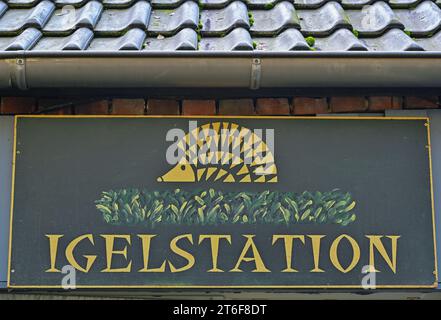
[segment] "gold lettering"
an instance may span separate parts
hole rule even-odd
[[[397,242],[400,236],[385,236],[391,240],[392,258],[388,255],[384,246],[381,240],[383,236],[375,235],[365,235],[370,241],[369,258],[370,272],[379,272],[375,267],[375,255],[374,250],[376,248],[395,275],[396,271],[396,267],[397,249]]]
[[[358,262],[360,258],[360,249],[356,241],[351,237],[345,234],[342,234],[334,240],[331,246],[330,251],[330,258],[332,263],[337,269],[343,273],[346,273],[350,271],[355,267]],[[347,268],[343,268],[339,260],[338,255],[338,247],[340,243],[340,242],[343,238],[347,239],[351,245],[352,247],[353,255],[352,260],[348,267]]]
[[[231,236],[229,235],[200,235],[199,238],[199,245],[201,244],[203,240],[208,239],[210,240],[211,249],[212,261],[212,269],[211,269],[206,272],[224,272],[224,271],[218,268],[218,256],[220,240],[225,238],[231,245]]]
[[[101,237],[105,238],[106,250],[106,258],[107,264],[106,268],[100,272],[107,272],[111,273],[116,272],[130,272],[131,270],[132,261],[130,261],[126,267],[120,268],[112,268],[112,259],[114,255],[122,255],[127,260],[127,245],[121,250],[114,250],[114,245],[115,239],[122,239],[126,241],[131,246],[131,242],[130,235],[108,235],[102,234]]]
[[[325,271],[320,268],[319,267],[320,251],[321,239],[325,237],[325,235],[308,235],[312,242],[312,246],[314,263],[314,269],[313,269],[309,272],[313,272],[315,273],[320,272],[324,272]]]
[[[142,242],[143,254],[143,268],[138,271],[141,272],[165,272],[166,262],[165,260],[160,267],[156,268],[150,268],[148,267],[149,259],[150,247],[151,243],[151,239],[155,237],[157,235],[152,235],[138,234],[138,237],[141,238]]]
[[[45,236],[49,238],[50,258],[50,268],[44,272],[61,272],[60,270],[55,267],[57,254],[58,250],[58,245],[59,239],[63,237],[63,235],[47,235]]]
[[[177,246],[177,242],[182,239],[188,239],[188,240],[192,245],[193,243],[193,238],[191,234],[184,234],[173,238],[170,244],[170,249],[175,253],[187,260],[187,264],[180,268],[176,268],[169,260],[169,265],[172,273],[181,272],[191,269],[194,265],[195,263],[195,259],[193,255]]]
[[[83,255],[83,257],[87,260],[85,268],[81,267],[76,260],[73,254],[73,252],[78,244],[79,243],[85,239],[88,239],[91,244],[94,245],[94,241],[93,236],[92,234],[87,234],[80,236],[71,241],[67,247],[66,246],[65,254],[68,261],[70,265],[71,265],[76,269],[83,272],[88,273],[92,266],[97,256],[93,255]]]
[[[282,270],[282,272],[298,272],[298,270],[292,268],[293,245],[294,239],[299,239],[304,245],[305,243],[305,237],[302,235],[273,235],[272,245],[274,245],[277,240],[282,239],[283,239],[285,247],[286,269]]]
[[[266,268],[254,242],[253,239],[256,235],[243,235],[247,240],[242,251],[238,260],[235,266],[230,272],[243,272],[240,268],[239,270],[240,264],[241,266],[242,261],[249,262],[254,261],[255,265],[255,269],[251,271],[254,272],[272,272]],[[253,257],[246,257],[246,255],[249,250],[250,249],[251,249],[253,253]]]

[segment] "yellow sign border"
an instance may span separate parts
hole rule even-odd
[[[19,118],[58,118],[62,119],[69,118],[73,119],[88,118],[145,118],[192,119],[264,119],[291,120],[387,120],[391,121],[414,120],[426,120],[425,125],[427,129],[427,146],[429,154],[429,163],[430,185],[432,217],[432,232],[434,248],[434,272],[435,280],[432,285],[379,285],[375,288],[382,289],[413,289],[438,288],[438,277],[435,216],[433,185],[432,164],[430,130],[430,121],[428,117],[409,117],[349,116],[218,116],[186,116],[164,115],[15,115],[14,120],[13,150],[10,213],[8,260],[7,288],[12,289],[62,289],[62,285],[11,285],[10,280],[11,273],[12,239],[13,211],[14,207],[15,179],[17,122]],[[363,289],[363,285],[257,285],[217,285],[213,286],[207,285],[77,285],[76,289]]]

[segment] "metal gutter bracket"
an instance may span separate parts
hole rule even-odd
[[[26,80],[26,61],[24,57],[17,57],[19,58],[12,59],[9,61],[10,71],[10,81],[11,87],[17,87],[22,90],[24,90],[28,89],[28,88]]]
[[[261,73],[261,59],[259,58],[254,58],[253,57],[251,66],[250,85],[250,89],[255,90],[256,90],[260,88]]]

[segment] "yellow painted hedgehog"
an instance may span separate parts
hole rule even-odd
[[[271,151],[261,137],[249,129],[234,123],[221,121],[223,122],[208,123],[193,129],[175,143],[180,156],[175,166],[166,173],[158,178],[158,182],[185,182],[216,181],[230,183],[234,182],[247,183],[277,183],[277,170],[273,155]]]

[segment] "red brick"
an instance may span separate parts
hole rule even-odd
[[[69,115],[73,114],[73,112],[72,107],[62,107],[64,108],[59,108],[51,110],[46,111],[41,114],[52,115]]]
[[[388,96],[372,96],[368,98],[369,104],[369,110],[372,111],[383,111],[389,109],[401,109],[401,99],[400,97]]]
[[[252,99],[228,99],[226,100],[221,100],[219,104],[219,114],[224,115],[251,115],[255,114],[254,103]]]
[[[321,98],[301,97],[295,97],[293,100],[293,113],[296,115],[313,115],[317,114],[328,113],[328,106],[326,98]]]
[[[109,110],[109,101],[107,100],[97,100],[99,101],[94,101],[77,104],[75,106],[75,114],[82,115],[99,115],[108,114]]]
[[[36,99],[32,97],[2,97],[0,105],[0,113],[5,114],[28,114],[36,111]]]
[[[145,100],[143,99],[113,99],[112,102],[112,114],[121,115],[143,115],[145,111]]]
[[[152,115],[179,115],[180,112],[179,107],[179,103],[177,100],[165,99],[149,99],[147,102],[147,114]]]
[[[184,100],[183,102],[182,109],[183,115],[215,115],[216,113],[216,104],[215,100]]]
[[[439,106],[439,98],[436,96],[418,97],[420,96],[410,96],[404,98],[405,100],[404,107],[407,109],[423,109],[438,108]]]
[[[256,100],[256,110],[257,114],[262,115],[289,115],[290,113],[290,108],[289,104],[288,99],[284,98],[261,98]]]
[[[365,97],[359,96],[340,96],[336,97],[332,97],[330,100],[330,107],[332,112],[360,112],[366,111],[368,106]]]
[[[68,115],[73,114],[73,103],[75,103],[71,100],[65,99],[46,98],[42,99],[38,99],[38,109],[39,113],[53,115]]]

